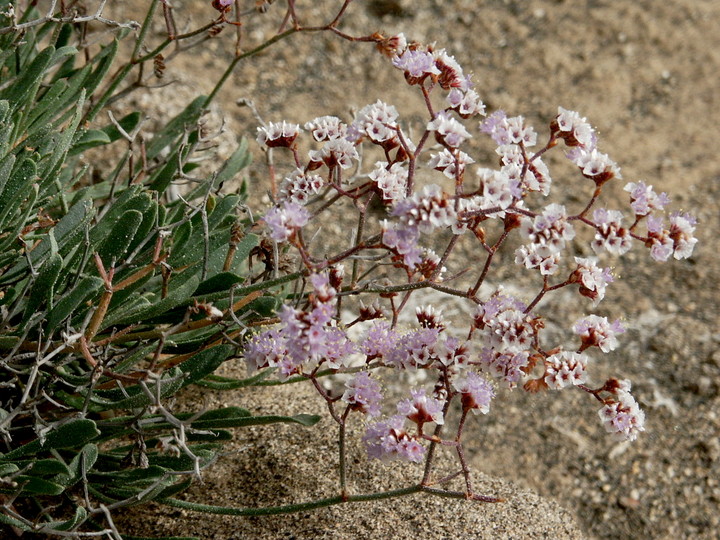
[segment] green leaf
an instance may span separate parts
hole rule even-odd
[[[94,209],[91,201],[78,201],[68,212],[53,228],[54,236],[61,253],[69,248],[75,248],[78,238],[82,236],[85,228],[94,214]],[[41,242],[28,254],[34,266],[38,268],[50,253],[50,246],[51,240],[46,235]],[[29,271],[27,260],[23,257],[17,264],[0,278],[0,283],[6,283],[11,282],[18,277],[25,274]]]
[[[114,260],[120,261],[126,253],[134,238],[137,231],[143,220],[143,214],[137,210],[129,210],[124,212],[107,237],[98,251],[101,258],[107,265]]]
[[[117,54],[119,45],[119,40],[116,39],[108,45],[102,48],[100,52],[93,57],[93,63],[97,63],[97,66],[95,70],[87,79],[84,83],[84,88],[87,96],[92,94],[98,86],[102,83],[104,78],[111,66],[115,56]]]
[[[93,471],[91,480],[95,481],[98,477],[103,479],[104,482],[121,485],[132,484],[148,485],[162,478],[166,475],[168,469],[157,465],[151,465],[145,468],[136,468],[120,470],[112,470],[105,472]]]
[[[208,216],[208,229],[210,233],[210,253],[216,255],[210,268],[211,273],[221,271],[230,238],[230,225],[235,222],[234,211],[239,200],[238,196],[231,195],[220,198],[212,212]],[[200,216],[196,215],[193,219],[191,235],[187,242],[183,243],[180,249],[174,247],[167,262],[173,266],[182,266],[200,261],[204,258],[206,241]]]
[[[199,96],[192,102],[178,115],[174,118],[163,128],[158,130],[155,136],[148,145],[146,151],[147,159],[152,160],[159,156],[161,151],[184,133],[189,127],[192,131],[195,127],[202,111],[202,106],[206,99],[206,96]]]
[[[74,111],[74,107],[67,111],[65,110],[70,106],[74,105],[81,93],[81,87],[84,80],[90,72],[90,65],[76,71],[70,80],[57,79],[52,82],[50,88],[36,102],[28,114],[22,127],[23,131],[32,132],[36,127],[47,123],[51,124],[59,116],[65,113]],[[74,62],[74,58],[69,58],[68,62]]]
[[[270,374],[274,372],[274,369],[266,369],[259,372],[254,376],[243,379],[236,379],[223,377],[216,375],[210,375],[196,384],[217,390],[228,390],[253,386],[267,378]]]
[[[142,192],[142,186],[138,185],[134,185],[129,187],[119,194],[116,199],[107,202],[108,208],[100,218],[97,224],[94,225],[90,231],[90,239],[91,249],[96,250],[108,236],[111,232],[124,213],[129,210],[136,210],[142,213],[150,206],[152,200],[149,194]]]
[[[119,120],[118,123],[126,133],[130,134],[137,126],[140,122],[141,118],[141,113],[137,111],[130,113]],[[114,123],[102,128],[102,130],[108,138],[110,142],[114,142],[118,140],[122,137],[121,133]]]
[[[0,477],[8,476],[18,471],[20,469],[16,463],[0,463]]]
[[[193,469],[195,464],[193,459],[185,454],[178,456],[174,456],[166,454],[154,454],[149,457],[151,462],[161,466],[168,470],[180,471],[184,471]],[[214,449],[218,445],[193,445],[192,449],[194,454],[200,459],[201,467],[210,463],[217,455],[216,451],[202,447],[212,446]]]
[[[32,466],[27,474],[34,476],[43,476],[63,474],[69,474],[70,471],[66,465],[56,459],[42,459],[38,460],[32,461],[26,463],[21,461],[22,467],[26,464],[31,464]]]
[[[203,433],[193,433],[187,435],[188,441],[195,442],[213,442],[218,443],[233,440],[233,436],[230,431],[218,429],[213,429]]]
[[[189,478],[181,481],[178,481],[171,485],[166,487],[161,491],[154,496],[155,500],[159,499],[163,499],[173,495],[168,494],[178,494],[184,491],[189,488],[192,484],[192,480],[193,479]],[[124,536],[124,539],[127,540],[128,536]],[[163,540],[161,539],[154,539],[157,540]]]
[[[29,493],[40,495],[60,495],[65,489],[63,486],[48,480],[33,476],[19,475],[14,479],[18,484],[22,486],[22,492]]]
[[[260,237],[254,234],[246,234],[240,241],[237,246],[235,256],[235,260],[242,262],[246,261],[249,257],[252,250],[258,245],[259,245]]]
[[[88,419],[76,419],[68,422],[49,432],[46,437],[44,443],[37,439],[17,448],[12,451],[0,456],[0,461],[8,461],[29,455],[35,455],[40,452],[56,449],[71,448],[82,445],[101,434],[93,421]]]
[[[80,281],[77,285],[55,304],[48,314],[45,329],[48,334],[52,332],[66,319],[75,313],[76,309],[87,300],[95,296],[100,291],[104,284],[101,278],[94,276],[87,276]]]
[[[243,418],[237,418],[233,420],[232,425],[226,425],[222,427],[242,427],[254,425],[266,425],[276,423],[296,423],[305,426],[312,426],[316,424],[321,420],[321,416],[317,415],[302,414],[291,416],[280,416],[276,415],[258,416],[254,416]]]
[[[67,474],[59,474],[54,480],[58,483],[68,487],[73,485],[82,478],[83,471],[87,472],[91,469],[97,460],[98,456],[98,446],[92,443],[88,443],[75,455],[69,465]]]
[[[82,114],[83,107],[85,99],[85,90],[82,90],[76,104],[77,109],[75,115],[68,126],[63,131],[58,140],[50,157],[38,172],[42,179],[40,183],[41,189],[41,193],[45,193],[49,187],[53,185],[57,174],[65,159],[75,137],[76,133]]]
[[[17,203],[20,210],[20,215],[13,220],[14,224],[9,222],[10,230],[5,230],[4,234],[7,235],[5,239],[0,241],[0,253],[5,253],[15,242],[20,235],[26,223],[30,220],[30,216],[35,209],[35,204],[39,194],[38,183],[31,184],[29,193],[26,199]]]
[[[12,135],[15,125],[11,117],[9,102],[6,100],[0,100],[0,156],[5,156],[3,160],[7,158],[7,156],[15,141]]]
[[[198,273],[188,269],[183,272],[176,278],[171,280],[169,284],[169,293],[167,297],[161,299],[159,294],[149,296],[152,298],[142,297],[146,303],[131,311],[126,310],[122,304],[114,307],[109,310],[102,328],[107,328],[114,325],[129,324],[135,324],[166,313],[187,300],[196,288],[199,282]]]
[[[223,291],[228,291],[233,285],[245,282],[245,278],[231,272],[221,272],[202,282],[193,294],[193,296],[198,296]]]
[[[16,159],[13,154],[7,154],[0,162],[0,195],[4,190],[7,182],[13,169],[14,164]]]
[[[123,535],[123,539],[126,540],[202,540],[198,537],[173,536],[161,537],[142,537],[124,534]]]
[[[82,506],[77,506],[75,509],[75,513],[73,517],[65,521],[54,521],[47,524],[43,524],[44,526],[39,532],[47,531],[50,532],[54,530],[67,531],[73,530],[87,519],[87,510]]]
[[[167,157],[165,165],[157,170],[158,171],[148,179],[149,189],[156,191],[160,194],[164,193],[176,175],[181,158],[179,156],[181,148],[179,148]],[[185,151],[183,155],[188,154]]]
[[[218,186],[225,182],[234,178],[237,173],[251,163],[252,157],[248,150],[248,144],[247,139],[243,138],[235,151],[225,163],[215,178],[215,185]]]
[[[98,130],[86,130],[81,136],[72,146],[68,153],[70,155],[75,155],[83,152],[91,148],[108,144],[112,142],[110,138],[104,131]]]
[[[20,530],[29,532],[34,530],[33,528],[21,521],[6,515],[5,513],[0,512],[0,523],[10,526],[15,527]]]
[[[15,82],[0,93],[0,99],[6,99],[15,104],[15,108],[20,108],[25,106],[32,102],[42,80],[44,73],[49,66],[55,52],[54,47],[50,46],[45,49],[38,54],[29,66],[24,67],[21,71],[21,74]]]
[[[233,351],[233,347],[229,345],[222,345],[204,350],[194,355],[178,366],[186,375],[183,385],[184,387],[201,379],[210,373],[214,372]]]
[[[32,185],[37,177],[37,167],[35,161],[29,158],[23,158],[21,162],[15,167],[10,177],[5,184],[4,188],[0,194],[0,228],[3,228],[10,217],[17,211],[20,201],[25,198],[32,188]]]
[[[90,409],[94,411],[135,409],[147,406],[154,402],[154,398],[148,397],[139,386],[133,386],[127,390],[129,397],[118,400],[110,400],[101,398],[96,395],[91,396],[90,403]],[[173,368],[165,373],[161,379],[154,385],[148,383],[148,388],[153,396],[157,396],[159,392],[160,398],[164,398],[174,394],[182,387],[185,376],[183,371],[177,368]],[[84,403],[84,396],[82,400]]]
[[[51,309],[54,293],[54,289],[59,277],[63,264],[63,260],[61,256],[56,253],[52,253],[49,259],[43,264],[35,281],[30,291],[24,315],[24,321],[27,321],[37,310],[45,302]]]
[[[155,229],[159,224],[158,215],[159,217],[159,206],[157,202],[154,198],[151,198],[150,206],[143,212],[143,220],[138,229],[133,240],[128,248],[127,252],[132,253],[143,241],[147,239],[149,235],[154,234]]]

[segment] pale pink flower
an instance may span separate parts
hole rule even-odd
[[[411,421],[421,426],[425,423],[432,422],[439,425],[444,424],[443,406],[445,405],[443,401],[426,395],[425,389],[413,389],[411,392],[411,398],[400,401],[397,405],[397,412]]]
[[[440,111],[431,122],[427,123],[427,130],[436,132],[436,138],[448,146],[456,148],[462,144],[463,142],[472,137],[464,125],[444,111]]]
[[[456,149],[452,152],[445,148],[438,154],[433,154],[428,162],[428,166],[443,173],[446,177],[453,179],[463,174],[467,165],[474,163],[474,161],[468,154]]]
[[[545,366],[546,370],[544,379],[550,388],[558,390],[570,385],[577,385],[586,382],[587,375],[586,371],[587,361],[587,357],[581,353],[567,351],[563,351],[548,357],[545,361]]]
[[[671,201],[665,192],[658,194],[653,190],[651,185],[647,185],[643,182],[634,183],[630,182],[625,186],[624,190],[630,193],[631,201],[631,206],[634,212],[638,216],[644,216],[655,210],[661,210]]]
[[[618,341],[616,336],[625,332],[625,330],[619,320],[615,320],[611,325],[606,317],[602,317],[595,315],[589,315],[578,321],[573,328],[574,332],[581,337],[584,346],[596,346],[606,353],[616,349],[618,345]]]
[[[425,449],[416,439],[405,430],[405,418],[401,415],[397,415],[388,419],[379,421],[369,425],[363,439],[369,457],[388,461],[399,459],[417,463],[421,462],[424,456]]]
[[[571,277],[580,281],[580,293],[584,296],[591,298],[596,306],[604,297],[607,285],[614,281],[610,269],[606,268],[602,269],[591,259],[575,257],[575,262],[579,265]]]
[[[310,217],[310,213],[303,207],[296,203],[285,201],[279,206],[271,208],[265,215],[264,220],[270,229],[272,238],[279,242],[285,241],[292,235],[294,231],[306,225]]]
[[[352,408],[370,416],[377,416],[381,413],[380,406],[383,398],[380,383],[371,378],[367,371],[362,371],[357,374],[345,384],[346,389],[341,398],[342,401],[352,406]]]
[[[612,435],[616,440],[627,441],[634,441],[640,432],[645,431],[644,423],[645,419],[644,413],[639,407],[636,401],[629,391],[630,386],[629,381],[625,381],[625,389],[621,389],[617,391],[616,399],[609,399],[606,403],[598,412],[600,418],[606,431]]]
[[[408,172],[402,164],[398,163],[394,163],[388,168],[387,162],[376,162],[375,168],[368,176],[375,183],[382,194],[383,202],[391,205],[400,200],[405,198],[407,186]]]
[[[335,139],[344,138],[348,127],[338,118],[334,116],[323,116],[314,119],[304,125],[305,130],[310,131],[314,139],[319,142]]]
[[[609,210],[602,208],[598,208],[593,212],[593,217],[596,227],[596,232],[595,237],[591,245],[594,250],[599,253],[603,248],[614,255],[623,255],[632,248],[632,238],[629,231],[621,226],[621,222],[623,218],[622,213],[616,210]]]
[[[461,400],[464,412],[470,410],[475,414],[479,412],[485,414],[489,413],[490,403],[495,394],[492,384],[479,374],[473,371],[467,371],[465,375],[453,381],[453,386],[457,392],[461,393]]]
[[[265,126],[257,127],[257,143],[271,147],[290,147],[298,135],[300,130],[299,125],[283,121],[276,123],[269,123]]]

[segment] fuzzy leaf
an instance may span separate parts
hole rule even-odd
[[[20,75],[13,84],[0,93],[0,99],[6,99],[12,103],[18,108],[28,105],[33,99],[42,80],[44,73],[49,66],[55,52],[54,47],[47,47],[36,56],[30,65],[23,68]]]
[[[252,157],[248,150],[248,144],[247,139],[243,138],[240,142],[239,146],[226,162],[218,173],[215,179],[215,185],[220,185],[225,182],[234,178],[237,173],[251,163]]]
[[[30,493],[38,495],[60,495],[66,489],[61,485],[48,480],[33,476],[19,475],[14,479],[18,484],[22,486],[22,491],[26,493]]]
[[[2,193],[13,169],[13,165],[15,165],[15,157],[13,154],[9,154],[0,160],[0,193]],[[4,136],[3,135],[2,130],[2,126],[0,126],[0,137]],[[0,138],[0,145],[2,144],[2,140]],[[0,102],[1,103],[8,103],[6,102]]]
[[[60,474],[55,477],[54,481],[67,487],[74,485],[82,477],[83,471],[87,472],[91,469],[97,460],[98,456],[98,447],[92,443],[88,443],[73,458],[69,465],[67,474]]]
[[[118,400],[109,400],[93,395],[90,400],[90,410],[96,411],[113,410],[122,410],[135,409],[147,406],[153,403],[154,399],[146,395],[138,385],[128,388],[127,393],[129,397]],[[179,369],[175,368],[166,372],[156,385],[148,384],[148,388],[154,397],[158,395],[162,398],[175,394],[183,385],[184,373]],[[160,389],[156,388],[159,383]]]
[[[154,296],[153,300],[142,297],[145,301],[144,305],[140,305],[132,311],[125,310],[123,304],[118,306],[108,313],[103,324],[103,329],[114,325],[129,324],[135,324],[163,314],[179,305],[188,299],[199,283],[198,273],[188,269],[175,279],[170,281],[169,288],[170,292],[167,297],[160,299],[159,294]]]
[[[49,259],[43,264],[35,281],[30,291],[24,316],[24,322],[26,322],[44,302],[51,308],[54,294],[54,288],[62,270],[63,260],[57,253],[52,253]]]
[[[66,319],[75,313],[76,309],[87,300],[97,294],[103,286],[103,282],[101,278],[94,276],[87,276],[80,281],[76,286],[55,304],[48,314],[45,328],[47,333],[51,333]]]
[[[34,476],[43,476],[63,474],[69,474],[70,471],[66,465],[56,459],[39,459],[41,460],[31,461],[32,466],[27,474]]]
[[[221,272],[202,282],[192,296],[197,296],[209,294],[221,291],[228,291],[233,285],[245,282],[245,278],[231,272]]]
[[[42,533],[44,529],[49,532],[54,530],[69,531],[75,528],[86,520],[88,515],[86,509],[82,506],[77,506],[75,509],[75,513],[73,517],[64,521],[55,521],[45,524],[43,528],[38,532]]]
[[[253,386],[261,382],[274,372],[273,367],[259,372],[255,375],[244,379],[238,379],[228,378],[216,375],[210,375],[197,383],[201,386],[203,386],[217,390],[228,390]]]
[[[130,113],[119,120],[117,122],[126,133],[130,134],[137,126],[140,122],[141,118],[141,113],[137,111]],[[107,126],[101,129],[106,135],[111,143],[120,139],[122,135],[114,123]]]
[[[77,109],[74,117],[61,134],[54,146],[52,154],[39,170],[41,193],[45,193],[54,183],[57,174],[64,161],[71,146],[81,119],[85,97],[85,91],[82,90],[77,100],[76,105]]]
[[[91,148],[108,144],[112,142],[110,138],[104,131],[98,130],[86,130],[81,136],[72,146],[67,155],[75,155],[83,152]]]
[[[184,362],[179,367],[186,375],[183,385],[184,387],[201,379],[210,373],[215,371],[225,359],[229,357],[233,350],[233,347],[229,345],[222,345],[204,350],[194,355]]]
[[[143,214],[137,210],[128,210],[122,214],[98,251],[101,258],[107,264],[114,260],[120,261],[127,251],[133,240],[137,231],[143,220]]]
[[[90,237],[91,249],[97,250],[104,241],[111,233],[125,212],[129,210],[136,210],[142,213],[150,206],[152,200],[149,194],[142,192],[142,186],[138,185],[133,185],[122,192],[112,201],[108,203],[109,208],[100,219],[96,225],[90,230]]]
[[[316,424],[320,421],[321,417],[317,415],[301,414],[291,416],[279,416],[275,415],[259,416],[255,416],[233,419],[232,425],[226,425],[222,427],[242,427],[254,425],[264,425],[276,423],[296,423],[305,426],[312,426]]]
[[[29,158],[24,158],[14,169],[4,186],[3,190],[0,194],[0,227],[4,226],[12,215],[17,211],[20,201],[25,198],[31,189],[33,183],[37,177],[37,167],[35,161]]]
[[[33,528],[24,522],[11,517],[1,512],[0,513],[0,523],[17,528],[19,530],[28,532],[33,531]]]
[[[91,201],[78,201],[68,212],[53,228],[54,236],[61,253],[77,246],[75,243],[81,235],[94,214],[94,209]],[[51,240],[46,235],[41,242],[28,254],[34,266],[38,267],[49,256]],[[7,283],[27,273],[29,269],[26,258],[21,258],[17,264],[0,278],[0,283]]]
[[[0,456],[0,461],[8,461],[29,455],[35,455],[39,452],[47,451],[55,449],[72,448],[83,444],[97,437],[100,433],[93,421],[88,419],[75,419],[49,432],[43,445],[38,438],[12,451]]]
[[[158,130],[156,135],[148,145],[146,150],[147,160],[155,159],[163,149],[184,133],[188,128],[193,131],[202,111],[202,105],[206,100],[206,96],[200,96],[192,102],[178,115],[174,118],[163,128]]]
[[[8,476],[18,471],[20,469],[16,463],[0,463],[0,477]]]

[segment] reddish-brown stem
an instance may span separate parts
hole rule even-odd
[[[524,312],[527,314],[531,312],[537,304],[544,296],[548,292],[558,289],[571,284],[570,280],[552,286],[548,286],[548,277],[544,275],[544,280],[543,287],[533,300],[527,307]]]
[[[503,232],[494,245],[489,248],[487,257],[482,271],[475,284],[468,292],[468,297],[472,298],[475,297],[482,284],[488,275],[492,260],[497,250],[508,237],[509,231],[505,230]]]
[[[113,278],[115,269],[111,268],[109,272],[106,272],[99,254],[95,253],[94,258],[97,269],[100,276],[103,280],[105,289],[97,307],[91,319],[85,332],[84,337],[89,341],[96,335],[106,315],[113,293],[112,277]]]

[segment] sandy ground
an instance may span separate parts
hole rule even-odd
[[[599,130],[602,149],[620,164],[625,181],[643,180],[672,195],[674,208],[697,214],[700,241],[691,260],[656,264],[640,249],[613,265],[622,279],[613,285],[598,314],[623,318],[629,330],[622,338],[620,350],[598,359],[594,367],[596,380],[612,374],[632,379],[636,396],[647,413],[647,432],[631,445],[618,445],[609,440],[596,420],[596,406],[578,392],[538,396],[505,391],[495,404],[496,413],[475,422],[468,450],[490,493],[500,492],[510,500],[503,505],[474,506],[424,498],[320,511],[293,517],[249,520],[207,517],[155,508],[126,517],[135,533],[197,534],[205,538],[368,538],[372,536],[439,538],[566,538],[717,539],[720,528],[720,335],[717,310],[720,261],[718,253],[720,166],[715,158],[715,139],[720,123],[718,84],[720,61],[720,3],[714,0],[522,0],[356,0],[341,28],[352,34],[404,31],[409,38],[447,48],[468,71],[474,71],[477,90],[489,108],[524,115],[540,132],[560,106],[580,111]],[[257,123],[248,110],[234,105],[238,98],[252,98],[264,119],[303,122],[326,113],[349,117],[349,110],[382,99],[396,105],[409,121],[421,114],[421,102],[408,92],[401,76],[368,46],[347,43],[327,34],[296,36],[240,66],[221,95],[215,114],[225,117],[229,149],[241,135],[253,136]],[[326,433],[309,435],[301,428],[282,428],[273,440],[262,443],[262,433],[238,433],[238,453],[227,456],[189,496],[191,500],[238,506],[273,502],[278,493],[303,501],[329,488],[328,480],[307,468],[333,458],[308,446],[317,437],[329,444]],[[206,92],[233,52],[232,34],[228,30],[189,57],[179,57],[168,66],[167,77],[178,83],[132,104],[159,116],[171,113],[199,92]],[[223,403],[271,407],[275,400],[293,410],[299,403],[313,408],[312,400],[233,393],[218,397]],[[405,473],[362,462],[359,488],[402,479]],[[212,17],[208,2],[175,0],[178,22]],[[269,13],[246,27],[248,41],[260,41],[277,24],[281,1]],[[568,204],[581,201],[589,185],[573,175],[555,195]],[[321,22],[333,2],[298,2],[299,12],[306,21]],[[543,307],[560,326],[577,315],[560,296]],[[260,159],[250,172],[251,185],[264,186],[265,171]],[[624,199],[621,183],[606,190],[607,205]],[[491,147],[478,144],[476,160],[491,165]]]

